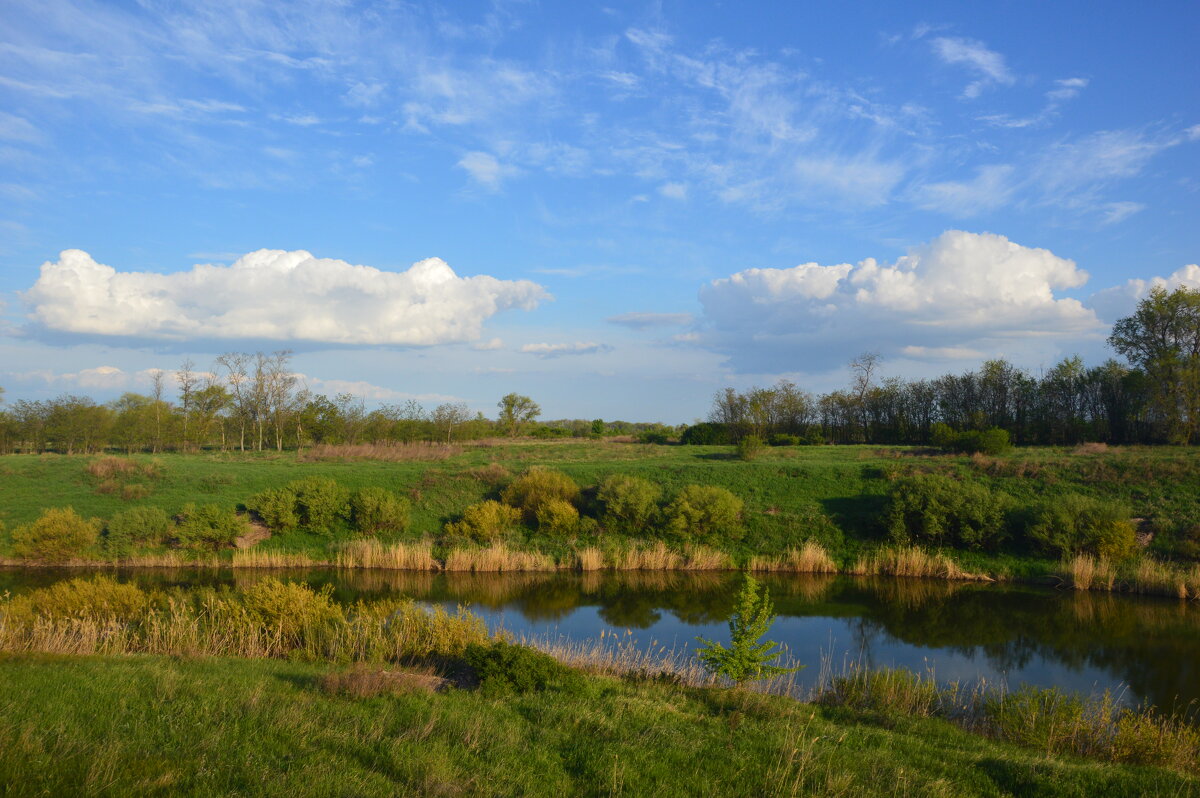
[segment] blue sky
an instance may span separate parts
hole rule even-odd
[[[355,391],[371,402],[461,400],[492,415],[497,398],[513,389],[537,398],[547,415],[684,422],[705,414],[713,391],[789,378],[814,391],[846,383],[845,363],[864,350],[880,351],[885,375],[920,376],[968,369],[999,355],[1036,371],[1071,353],[1102,360],[1108,327],[1155,283],[1200,285],[1200,55],[1200,8],[1195,3],[631,4],[264,2],[90,2],[8,0],[0,12],[0,371],[8,399],[80,392],[103,398],[146,387],[146,369],[172,369],[187,356],[203,367],[220,351],[295,349],[294,367],[317,392]]]

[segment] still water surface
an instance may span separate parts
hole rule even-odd
[[[778,617],[769,637],[785,644],[796,661],[811,664],[799,677],[801,683],[816,680],[823,657],[837,665],[852,661],[875,667],[901,667],[934,673],[938,679],[1052,686],[1089,694],[1111,689],[1134,701],[1148,700],[1164,708],[1200,701],[1200,606],[1173,600],[1072,592],[1027,586],[898,579],[765,575]],[[467,605],[495,630],[584,641],[612,632],[643,646],[691,647],[697,634],[724,641],[741,577],[730,573],[624,572],[524,574],[448,574],[310,569],[269,573],[316,587],[331,583],[339,601],[404,594],[428,605]],[[116,577],[151,587],[247,585],[270,574],[259,570],[236,571],[133,569],[116,571]],[[81,571],[0,569],[0,590],[16,593],[80,575]]]

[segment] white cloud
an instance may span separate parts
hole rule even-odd
[[[65,250],[56,262],[43,263],[38,281],[23,296],[35,327],[58,333],[170,340],[221,339],[300,341],[332,344],[421,346],[478,340],[484,322],[498,312],[511,308],[532,309],[550,296],[541,286],[529,281],[504,281],[489,276],[459,277],[442,259],[421,260],[404,272],[392,272],[332,259],[315,258],[308,251],[261,250],[244,255],[229,267],[205,263],[177,273],[123,272],[96,262],[86,251]]]
[[[27,382],[40,381],[51,387],[57,388],[99,390],[104,391],[126,388],[135,380],[134,376],[115,366],[102,365],[97,367],[82,369],[76,372],[60,373],[45,369],[22,372],[5,372],[8,376],[19,382]]]
[[[664,313],[642,312],[630,312],[606,318],[606,322],[629,327],[635,329],[644,329],[653,327],[672,326],[681,326],[689,324],[694,320],[691,313]]]
[[[1170,291],[1179,287],[1200,288],[1200,265],[1190,264],[1182,267],[1166,277],[1155,276],[1148,279],[1132,278],[1122,285],[1116,286],[1097,292],[1090,297],[1087,303],[1105,321],[1111,323],[1133,312],[1138,301],[1147,296],[1152,288],[1160,287]]]
[[[1000,164],[979,167],[975,179],[966,182],[952,181],[927,184],[915,190],[916,203],[926,209],[937,210],[959,216],[969,216],[997,208],[1009,203],[1016,187],[1013,181],[1013,166]]]
[[[1055,290],[1082,287],[1088,276],[1072,262],[1043,249],[1024,247],[1000,235],[950,230],[888,265],[869,258],[856,264],[820,265],[812,262],[787,269],[748,269],[702,287],[699,298],[705,310],[700,320],[701,344],[729,355],[734,368],[768,373],[837,365],[863,350],[883,350],[885,355],[921,353],[921,357],[957,357],[966,350],[1010,355],[1021,348],[1023,339],[1096,333],[1101,325],[1093,312],[1074,299],[1056,297]]]
[[[974,98],[979,96],[986,87],[996,84],[1011,85],[1016,81],[1005,62],[1003,55],[989,49],[981,42],[963,38],[939,37],[930,42],[936,55],[947,64],[962,65],[979,75],[979,79],[968,85],[962,93],[965,98]]]
[[[663,196],[671,199],[682,200],[686,200],[688,193],[688,188],[686,184],[677,182],[669,182],[662,185],[658,188],[658,192]]]
[[[1126,201],[1107,203],[1104,208],[1103,224],[1115,224],[1145,209],[1145,205],[1141,203]]]
[[[497,336],[488,340],[475,343],[472,348],[478,351],[495,351],[503,348],[503,340]]]
[[[24,118],[5,112],[0,111],[0,139],[30,143],[39,143],[42,139],[42,135],[38,129]]]
[[[312,391],[330,396],[341,394],[347,394],[364,399],[378,401],[412,400],[434,402],[450,402],[461,401],[460,397],[434,393],[413,393],[398,391],[360,380],[324,379],[296,372],[295,377]]]
[[[522,346],[521,352],[535,355],[541,358],[550,358],[569,355],[580,355],[604,353],[612,350],[611,346],[594,342],[578,342],[574,343],[560,343],[556,344],[544,343],[530,343]]]
[[[470,176],[478,183],[491,191],[498,191],[504,178],[517,174],[518,170],[514,167],[502,164],[491,154],[478,151],[473,151],[466,154],[458,161],[457,165],[467,171]]]
[[[849,159],[838,156],[822,157],[800,157],[794,163],[795,175],[800,184],[821,194],[834,193],[840,200],[847,200],[867,206],[885,204],[892,190],[905,174],[905,167],[898,163],[879,160],[872,153],[862,153]]]
[[[1083,78],[1069,78],[1055,81],[1056,88],[1046,93],[1046,97],[1053,102],[1058,102],[1073,98],[1079,94],[1082,89],[1088,86],[1090,80]]]
[[[906,357],[917,359],[949,360],[956,359],[980,359],[984,357],[984,353],[976,349],[965,347],[949,347],[904,346],[899,352]]]

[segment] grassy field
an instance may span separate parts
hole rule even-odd
[[[1200,795],[1197,779],[1157,768],[1104,764],[1044,753],[974,735],[938,720],[803,704],[787,698],[612,677],[593,677],[581,691],[498,695],[460,688],[431,693],[429,680],[417,678],[366,698],[331,692],[322,682],[332,666],[270,660],[184,659],[147,656],[103,657],[7,656],[0,663],[0,780],[5,795],[555,795],[630,795],[1183,796]]]
[[[999,457],[940,455],[903,447],[839,446],[770,448],[755,462],[736,460],[731,447],[658,446],[595,441],[505,442],[462,446],[446,459],[410,462],[307,460],[293,453],[136,455],[143,471],[108,484],[87,472],[94,457],[49,455],[0,458],[0,519],[10,532],[15,525],[31,521],[47,506],[71,506],[84,515],[105,519],[134,505],[158,506],[173,515],[188,503],[215,503],[234,508],[259,491],[310,475],[330,476],[349,489],[378,485],[411,498],[413,511],[410,531],[383,541],[433,538],[468,505],[498,495],[497,475],[514,475],[534,464],[562,469],[587,490],[609,474],[639,475],[663,486],[667,495],[687,484],[725,486],[745,501],[746,536],[739,542],[713,541],[741,563],[757,554],[777,555],[807,539],[815,538],[845,567],[880,540],[877,520],[890,479],[909,473],[950,473],[978,482],[1024,502],[1071,493],[1125,501],[1139,518],[1174,524],[1200,521],[1200,460],[1190,448],[1136,447],[1103,450],[1018,449]],[[1046,575],[1053,566],[1018,549],[996,554],[955,553],[962,566],[1016,577]],[[276,536],[258,546],[264,551],[301,552],[317,558],[329,556],[331,538],[295,531]],[[561,558],[568,543],[528,531],[515,545],[530,545]],[[0,532],[0,556],[7,551],[7,535]],[[334,534],[333,541],[350,534],[345,530]]]

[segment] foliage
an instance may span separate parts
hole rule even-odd
[[[289,488],[270,488],[252,496],[245,504],[247,509],[257,514],[272,532],[285,532],[297,529],[301,523],[297,505],[297,497],[295,491]]]
[[[172,527],[171,520],[165,511],[157,507],[144,506],[131,508],[115,515],[105,525],[103,542],[106,552],[113,557],[125,557],[132,553],[133,549],[141,545],[162,543],[170,537]]]
[[[218,504],[207,504],[199,506],[190,503],[181,511],[177,531],[180,541],[186,544],[215,550],[232,547],[236,538],[249,532],[249,525],[245,518],[231,509]]]
[[[523,425],[533,421],[541,413],[540,406],[529,397],[513,393],[504,396],[498,403],[499,411],[498,423],[507,433],[510,437],[515,437],[520,431]]]
[[[504,502],[521,510],[528,522],[536,522],[538,513],[542,506],[553,499],[575,504],[580,494],[579,485],[563,472],[542,466],[534,466],[523,473],[507,486],[501,493],[501,497]]]
[[[786,433],[774,433],[769,436],[767,441],[770,446],[777,447],[802,445],[804,441],[800,436]]]
[[[133,619],[149,607],[149,596],[134,584],[122,583],[104,575],[97,575],[90,578],[78,578],[59,581],[48,587],[17,596],[4,606],[4,617],[7,621],[20,624],[32,622],[36,619],[53,620],[87,620],[101,622],[121,622]]]
[[[97,542],[101,527],[97,519],[83,519],[72,507],[60,508],[47,508],[33,523],[16,527],[11,534],[12,553],[18,558],[46,563],[61,563],[81,556]]]
[[[494,541],[513,529],[521,520],[521,510],[493,500],[487,500],[483,502],[468,506],[464,511],[460,520],[447,523],[444,528],[445,534],[451,537],[460,537],[481,543]]]
[[[773,650],[777,644],[772,641],[760,642],[775,620],[768,592],[765,588],[759,594],[759,582],[746,573],[736,609],[729,623],[730,643],[728,649],[719,643],[698,637],[702,645],[695,655],[712,674],[728,678],[740,687],[745,682],[794,672],[804,666],[790,668],[771,664],[782,652]]]
[[[411,505],[407,499],[383,488],[371,486],[359,489],[353,495],[350,502],[351,519],[355,529],[362,533],[373,534],[384,531],[402,532],[409,527]]]
[[[728,445],[732,443],[732,438],[727,426],[721,423],[703,422],[686,428],[680,438],[680,443],[687,445]]]
[[[536,512],[537,527],[541,531],[556,537],[565,537],[574,533],[579,526],[580,516],[578,510],[569,502],[559,499],[550,499],[539,506]]]
[[[737,453],[739,458],[744,461],[752,461],[758,458],[763,452],[765,448],[765,444],[763,440],[756,435],[747,435],[739,440],[736,446]]]
[[[639,433],[637,437],[638,442],[643,444],[658,445],[665,445],[669,443],[669,433],[662,429],[648,429]]]
[[[311,590],[305,583],[284,582],[272,577],[267,577],[246,589],[239,597],[249,616],[261,626],[277,636],[285,647],[292,648],[302,645],[305,634],[313,634],[323,627],[346,622],[342,611],[332,600],[333,586],[328,584],[318,591]]]
[[[340,518],[346,517],[349,513],[349,491],[331,478],[312,476],[290,483],[287,488],[295,494],[298,513],[302,526],[312,532],[325,535],[332,535],[334,526]]]
[[[597,490],[597,498],[603,507],[602,516],[605,523],[625,531],[640,532],[650,528],[658,513],[658,502],[663,492],[660,486],[646,479],[629,475],[615,474],[607,477],[601,482]]]
[[[957,546],[975,549],[997,547],[1005,537],[1006,513],[1011,501],[1002,494],[990,490],[984,485],[974,482],[960,481],[938,473],[898,478],[890,485],[882,514],[882,523],[890,539],[899,543],[915,542]]]
[[[1007,430],[994,427],[984,430],[966,430],[958,432],[941,422],[931,425],[931,441],[934,446],[947,450],[965,453],[980,453],[990,455],[1002,454],[1011,448],[1010,436]]]
[[[1065,494],[1043,502],[1032,508],[1026,520],[1026,532],[1030,540],[1045,553],[1061,556],[1084,553],[1111,560],[1127,559],[1136,549],[1136,537],[1129,508],[1121,502],[1093,498],[1078,494]]]
[[[498,692],[526,693],[553,690],[571,693],[579,692],[583,686],[583,680],[579,673],[561,664],[549,655],[530,648],[499,640],[489,644],[473,644],[464,651],[463,661],[472,670],[481,689]]]
[[[743,501],[725,488],[708,485],[686,485],[665,508],[666,529],[675,536],[684,539],[722,535],[731,539],[739,539],[744,532],[741,518]]]

